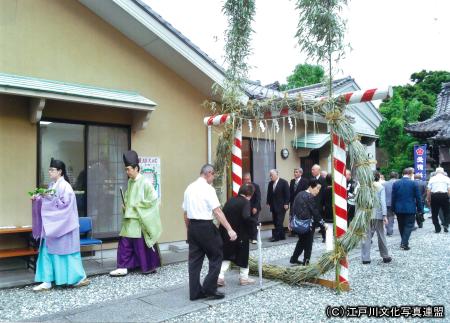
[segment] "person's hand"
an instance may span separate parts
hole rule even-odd
[[[257,209],[256,208],[252,208],[252,213],[254,216],[257,212]]]
[[[288,224],[288,229],[291,233],[292,232],[292,228],[290,224]]]
[[[285,206],[284,204],[284,209],[287,210],[289,209],[289,205],[287,203]]]
[[[231,241],[235,241],[237,239],[237,235],[235,231],[231,229],[229,231],[228,229],[228,234],[230,238]]]
[[[388,224],[388,220],[387,216],[383,216],[383,222],[386,226]]]

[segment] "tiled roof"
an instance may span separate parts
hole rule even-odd
[[[321,97],[327,95],[328,89],[326,83],[319,83],[311,85],[288,90],[288,94],[291,96],[296,96],[299,92],[305,97],[310,98],[314,98]],[[341,79],[333,80],[333,84],[332,87],[335,92],[339,88],[352,82],[354,79],[349,76]]]
[[[280,91],[278,85],[277,87],[277,82],[264,86],[257,82],[252,81],[248,81],[246,85],[246,91],[251,99],[266,99],[280,97],[284,97],[284,92]],[[300,93],[301,93],[304,98],[310,99],[320,97],[326,95],[328,90],[325,83],[320,83],[306,86],[293,89],[287,91],[288,96],[294,97]],[[344,77],[346,78],[338,79],[333,81],[333,90],[335,91],[340,88],[352,82],[353,80],[350,76]]]
[[[413,136],[425,138],[429,138],[437,140],[450,140],[450,83],[442,83],[442,89],[437,98],[436,106],[436,110],[434,114],[430,119],[420,122],[409,125],[405,127],[405,130],[413,135]]]
[[[442,83],[442,89],[438,96],[437,101],[436,107],[435,116],[445,113],[450,113],[450,82],[446,83]]]

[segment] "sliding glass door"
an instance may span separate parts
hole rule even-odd
[[[119,187],[126,189],[127,179],[122,160],[122,154],[129,149],[130,132],[128,127],[121,127],[60,122],[41,121],[39,131],[39,163],[38,186],[45,187],[49,184],[48,168],[51,158],[59,159],[65,162],[70,181],[76,195],[79,216],[90,216],[93,220],[93,232],[98,237],[115,237],[120,229],[121,219],[121,201]]]

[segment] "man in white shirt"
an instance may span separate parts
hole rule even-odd
[[[189,273],[189,284],[190,300],[196,300],[201,298],[218,299],[224,298],[224,294],[217,291],[217,282],[221,267],[223,255],[222,248],[223,242],[217,227],[213,224],[213,214],[220,223],[227,231],[231,241],[235,240],[237,236],[226,219],[220,207],[220,203],[217,197],[216,192],[212,185],[215,173],[212,165],[206,164],[201,168],[200,177],[188,186],[184,194],[183,208],[189,246],[189,257],[188,261]],[[200,274],[205,254],[208,258],[209,262],[209,271],[203,282],[203,287],[200,283]]]
[[[435,176],[431,177],[427,186],[427,202],[429,206],[430,204],[432,215],[432,220],[435,227],[435,232],[440,234],[441,228],[438,217],[439,211],[442,208],[443,218],[442,224],[444,228],[444,232],[448,233],[448,228],[450,220],[449,207],[450,183],[450,178],[445,176],[444,169],[440,167],[438,167],[435,172]]]

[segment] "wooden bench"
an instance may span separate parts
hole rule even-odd
[[[31,235],[32,229],[30,228],[4,228],[0,229],[0,235],[24,235],[27,242],[27,247],[21,248],[16,248],[4,249],[0,250],[0,259],[19,257],[24,258],[27,263],[27,268],[32,268],[34,271],[36,267],[36,256],[38,253],[37,247]]]

